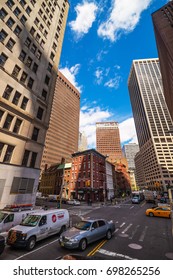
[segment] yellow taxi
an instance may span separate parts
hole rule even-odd
[[[164,217],[171,218],[171,212],[170,207],[166,207],[162,206],[164,207],[154,207],[146,210],[146,215],[151,217],[155,216],[160,217]]]

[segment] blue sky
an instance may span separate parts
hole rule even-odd
[[[129,73],[133,59],[154,58],[158,57],[151,16],[152,13],[167,3],[168,0],[86,0],[69,0],[70,6],[59,68],[63,73],[81,93],[80,127],[80,131],[85,133],[88,139],[88,148],[95,148],[95,123],[101,121],[117,121],[119,124],[121,144],[130,142],[137,143],[137,139],[127,84]]]

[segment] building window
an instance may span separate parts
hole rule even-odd
[[[33,54],[35,54],[35,53],[37,49],[37,47],[33,44],[30,49]]]
[[[34,73],[37,73],[38,65],[35,63],[34,62],[32,69]]]
[[[32,63],[32,60],[29,56],[26,61],[26,65],[29,69],[30,68]]]
[[[0,19],[2,19],[2,20],[7,16],[7,12],[2,8],[0,11]]]
[[[14,146],[10,145],[8,145],[7,148],[4,158],[3,162],[5,163],[9,163],[11,159],[14,148]]]
[[[44,27],[43,26],[41,23],[39,29],[42,33]]]
[[[6,46],[9,50],[13,50],[12,49],[14,46],[16,42],[11,38],[10,38],[7,43]]]
[[[22,30],[18,25],[17,25],[15,29],[14,30],[14,34],[17,36],[19,36]]]
[[[40,61],[42,54],[38,49],[38,52],[37,52],[36,56]]]
[[[27,104],[29,100],[28,98],[24,97],[23,98],[21,106],[22,109],[25,110],[27,106]]]
[[[4,42],[5,38],[7,37],[7,33],[2,29],[0,33],[0,42]]]
[[[42,96],[46,101],[47,96],[47,92],[44,88],[42,92]]]
[[[45,29],[44,34],[44,36],[47,38],[48,33]]]
[[[22,166],[27,166],[30,153],[30,151],[29,150],[25,150],[22,162]]]
[[[14,1],[12,0],[7,0],[6,5],[11,9],[14,5]]]
[[[32,11],[30,7],[29,6],[26,8],[26,12],[29,16],[31,12]]]
[[[0,58],[0,66],[4,66],[8,58],[4,53],[1,53]]]
[[[14,77],[18,77],[19,73],[21,69],[18,65],[15,65],[15,66],[13,70],[12,74]]]
[[[57,46],[54,42],[52,48],[56,51]]]
[[[32,153],[30,165],[30,167],[34,168],[35,166],[37,155],[37,153],[33,152]]]
[[[28,75],[27,74],[26,72],[23,72],[21,76],[20,81],[23,83],[25,83],[26,80]]]
[[[51,73],[52,69],[52,67],[53,67],[51,63],[49,63],[48,66],[47,70]]]
[[[31,39],[27,37],[27,39],[26,39],[24,44],[29,48],[31,43]]]
[[[31,4],[34,6],[35,6],[36,0],[30,0]]]
[[[22,7],[24,7],[26,5],[26,1],[24,0],[20,0],[20,2],[19,2]]]
[[[41,37],[38,33],[37,33],[35,38],[38,43]]]
[[[20,14],[21,12],[21,10],[17,7],[16,7],[13,13],[14,13],[17,18]]]
[[[19,59],[22,61],[24,61],[26,57],[26,52],[25,52],[22,50],[19,56]]]
[[[28,87],[28,88],[32,89],[34,82],[34,80],[30,77],[27,85]]]
[[[13,89],[11,86],[7,85],[5,90],[3,94],[3,98],[7,99],[8,100],[9,100],[11,93]]]
[[[40,46],[43,48],[44,48],[45,42],[44,40],[41,40]]]
[[[2,117],[4,113],[4,111],[0,110],[0,122],[2,118]]]
[[[53,62],[53,60],[55,56],[53,52],[51,52],[50,58]]]
[[[18,119],[17,119],[14,126],[13,131],[14,133],[18,133],[20,129],[22,122],[22,120]]]
[[[16,91],[12,101],[13,104],[18,105],[19,100],[21,96],[21,92],[20,94],[18,91]]]
[[[38,26],[39,22],[40,22],[38,18],[36,17],[34,21],[35,25]]]
[[[1,155],[4,147],[4,143],[0,142],[0,157]]]
[[[33,36],[36,30],[34,30],[36,29],[32,27],[30,31],[30,34]]]
[[[15,22],[11,17],[7,20],[6,25],[11,29]]]
[[[35,127],[34,126],[33,133],[31,139],[35,141],[37,141],[39,132],[39,129]]]
[[[4,123],[3,128],[4,128],[9,130],[11,123],[14,117],[15,116],[13,116],[9,114],[8,114]]]
[[[21,18],[20,19],[20,20],[23,25],[25,25],[25,24],[27,20],[27,19],[23,14]]]
[[[45,83],[48,87],[50,79],[46,74],[45,81]]]
[[[44,110],[40,107],[39,106],[37,113],[37,118],[41,120],[42,120]]]

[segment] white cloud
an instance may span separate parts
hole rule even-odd
[[[150,4],[153,0],[131,0],[133,1],[125,0],[113,0],[112,3],[111,12],[108,19],[99,26],[98,31],[98,35],[102,38],[111,40],[112,42],[117,40],[122,33],[125,33],[133,31],[140,19],[141,13],[146,9],[147,9]]]
[[[99,107],[95,107],[93,108],[84,106],[81,108],[80,117],[80,131],[84,131],[87,137],[88,144],[88,148],[95,148],[96,146],[96,122],[106,121],[113,115],[107,110],[102,109]]]
[[[107,87],[117,89],[119,88],[120,83],[122,80],[121,76],[117,76],[116,74],[116,76],[105,83],[104,86]]]
[[[78,74],[80,66],[80,64],[77,64],[75,65],[70,68],[66,67],[62,68],[59,69],[60,73],[61,71],[63,75],[71,82],[73,86],[75,86],[80,93],[82,92],[82,86],[79,86],[77,82],[76,81],[76,75]]]
[[[95,72],[96,82],[99,86],[102,82],[103,78],[103,69],[102,69],[98,67]]]
[[[102,61],[104,56],[108,53],[108,51],[100,50],[102,51],[98,52],[97,57],[96,55],[97,61]]]
[[[134,121],[134,119],[132,118],[128,118],[130,119],[127,119],[119,124],[120,135],[121,143],[127,142],[132,143],[138,143],[136,132]]]
[[[70,22],[69,24],[71,28],[75,33],[78,39],[82,37],[85,34],[87,34],[92,25],[96,18],[96,15],[98,10],[98,6],[93,2],[82,1],[84,2],[82,4],[78,4],[75,8],[75,10],[77,14],[76,20]]]

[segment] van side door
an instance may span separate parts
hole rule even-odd
[[[48,231],[47,216],[45,215],[43,216],[42,216],[39,222],[38,227],[37,240],[40,240],[46,238],[48,235]]]
[[[4,220],[4,222],[2,228],[2,232],[8,231],[8,230],[14,226],[14,213],[12,213],[8,214],[8,215]]]

